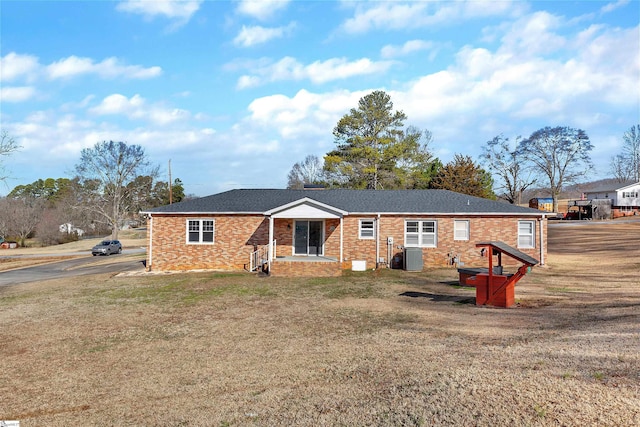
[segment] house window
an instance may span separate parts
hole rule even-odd
[[[214,239],[215,223],[213,219],[189,219],[187,222],[187,243],[192,244],[214,244]]]
[[[374,239],[375,234],[374,231],[374,220],[368,220],[370,219],[364,220],[364,219],[359,221],[359,238],[362,239]]]
[[[638,193],[636,192],[630,191],[628,192],[623,192],[623,198],[634,198],[638,197]]]
[[[461,240],[468,241],[470,233],[469,232],[469,220],[454,220],[454,240]]]
[[[535,248],[535,221],[518,221],[518,248]]]
[[[437,223],[433,220],[407,220],[405,223],[405,246],[410,247],[436,247],[437,241]]]

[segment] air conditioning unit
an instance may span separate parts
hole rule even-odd
[[[407,249],[405,246],[403,257],[403,266],[404,270],[409,271],[422,271],[423,267],[422,250],[421,248],[408,247]]]

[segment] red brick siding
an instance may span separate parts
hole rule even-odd
[[[215,243],[211,245],[186,245],[186,216],[153,215],[153,259],[147,265],[156,270],[225,269],[242,269],[248,262],[254,247],[268,244],[269,221],[261,215],[221,215],[209,216],[215,219]],[[387,263],[387,237],[394,237],[392,257],[403,252],[396,247],[404,245],[404,226],[406,219],[432,219],[437,221],[437,248],[423,248],[423,264],[425,268],[448,265],[454,254],[468,266],[487,266],[487,261],[479,255],[481,251],[474,245],[480,241],[498,240],[517,248],[518,220],[535,220],[536,225],[535,236],[536,248],[520,250],[539,260],[540,224],[536,217],[456,217],[455,219],[470,220],[470,241],[455,241],[453,237],[454,218],[443,216],[404,216],[380,216],[379,255]],[[358,239],[359,219],[376,219],[376,216],[364,216],[348,216],[343,219],[343,268],[351,268],[352,260],[365,260],[369,269],[376,266],[376,240]],[[292,253],[294,221],[290,219],[274,219],[274,237],[277,241],[277,255],[289,257]],[[323,263],[290,263],[272,268],[273,275],[316,275],[326,269],[325,275],[334,275],[332,268]],[[340,220],[328,218],[325,222],[325,256],[340,258]],[[543,234],[546,248],[547,230],[546,219],[543,223]],[[506,257],[502,260],[504,265],[514,264]]]
[[[399,216],[395,217],[381,216],[379,226],[380,230],[379,239],[379,256],[388,263],[387,254],[387,237],[393,237],[394,242],[393,246],[392,257],[402,254],[402,250],[397,248],[404,245],[404,228],[406,219],[424,219],[437,221],[437,248],[423,248],[423,267],[447,266],[455,254],[467,266],[485,266],[487,260],[480,257],[480,250],[474,245],[480,241],[498,240],[517,248],[518,220],[536,220],[535,238],[536,248],[519,250],[537,259],[540,259],[539,246],[539,230],[540,222],[535,218],[498,216],[492,217],[458,217],[454,218],[445,216]],[[375,267],[375,241],[357,241],[358,231],[358,219],[364,217],[345,217],[344,222],[345,237],[344,262],[349,265],[351,260],[367,260],[367,268]],[[468,241],[460,241],[454,240],[453,232],[454,228],[454,220],[469,220],[469,231],[470,237]],[[545,259],[546,257],[546,242],[547,236],[546,221],[543,221],[543,234],[545,242]],[[517,264],[504,257],[503,265]]]
[[[359,239],[359,223],[361,219],[371,220],[375,220],[376,216],[350,216],[344,218],[343,223],[344,234],[343,243],[343,260],[348,263],[350,269],[351,261],[356,260],[365,260],[367,265],[367,269],[375,268],[376,262],[375,258],[376,254],[376,243],[375,239]],[[375,230],[375,221],[374,228]]]
[[[186,244],[186,216],[154,215],[152,221],[152,251],[148,250],[148,254],[152,253],[153,260],[147,260],[147,265],[154,270],[226,269],[234,270],[243,269],[245,264],[249,263],[250,257],[255,245],[267,244],[268,239],[268,220],[261,215],[249,216],[219,215],[211,216],[204,215],[190,218],[215,218],[214,243],[210,245],[200,244]]]

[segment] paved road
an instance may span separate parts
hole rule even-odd
[[[44,264],[12,270],[0,272],[0,287],[5,286],[38,281],[77,276],[86,275],[108,273],[114,273],[138,270],[142,271],[144,267],[141,260],[123,256],[124,255],[112,255],[108,257],[96,257],[90,256]]]

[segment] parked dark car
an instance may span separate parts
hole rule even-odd
[[[122,252],[122,248],[121,243],[117,240],[105,240],[100,243],[92,248],[92,256],[101,255],[110,255],[116,253],[118,254]]]

